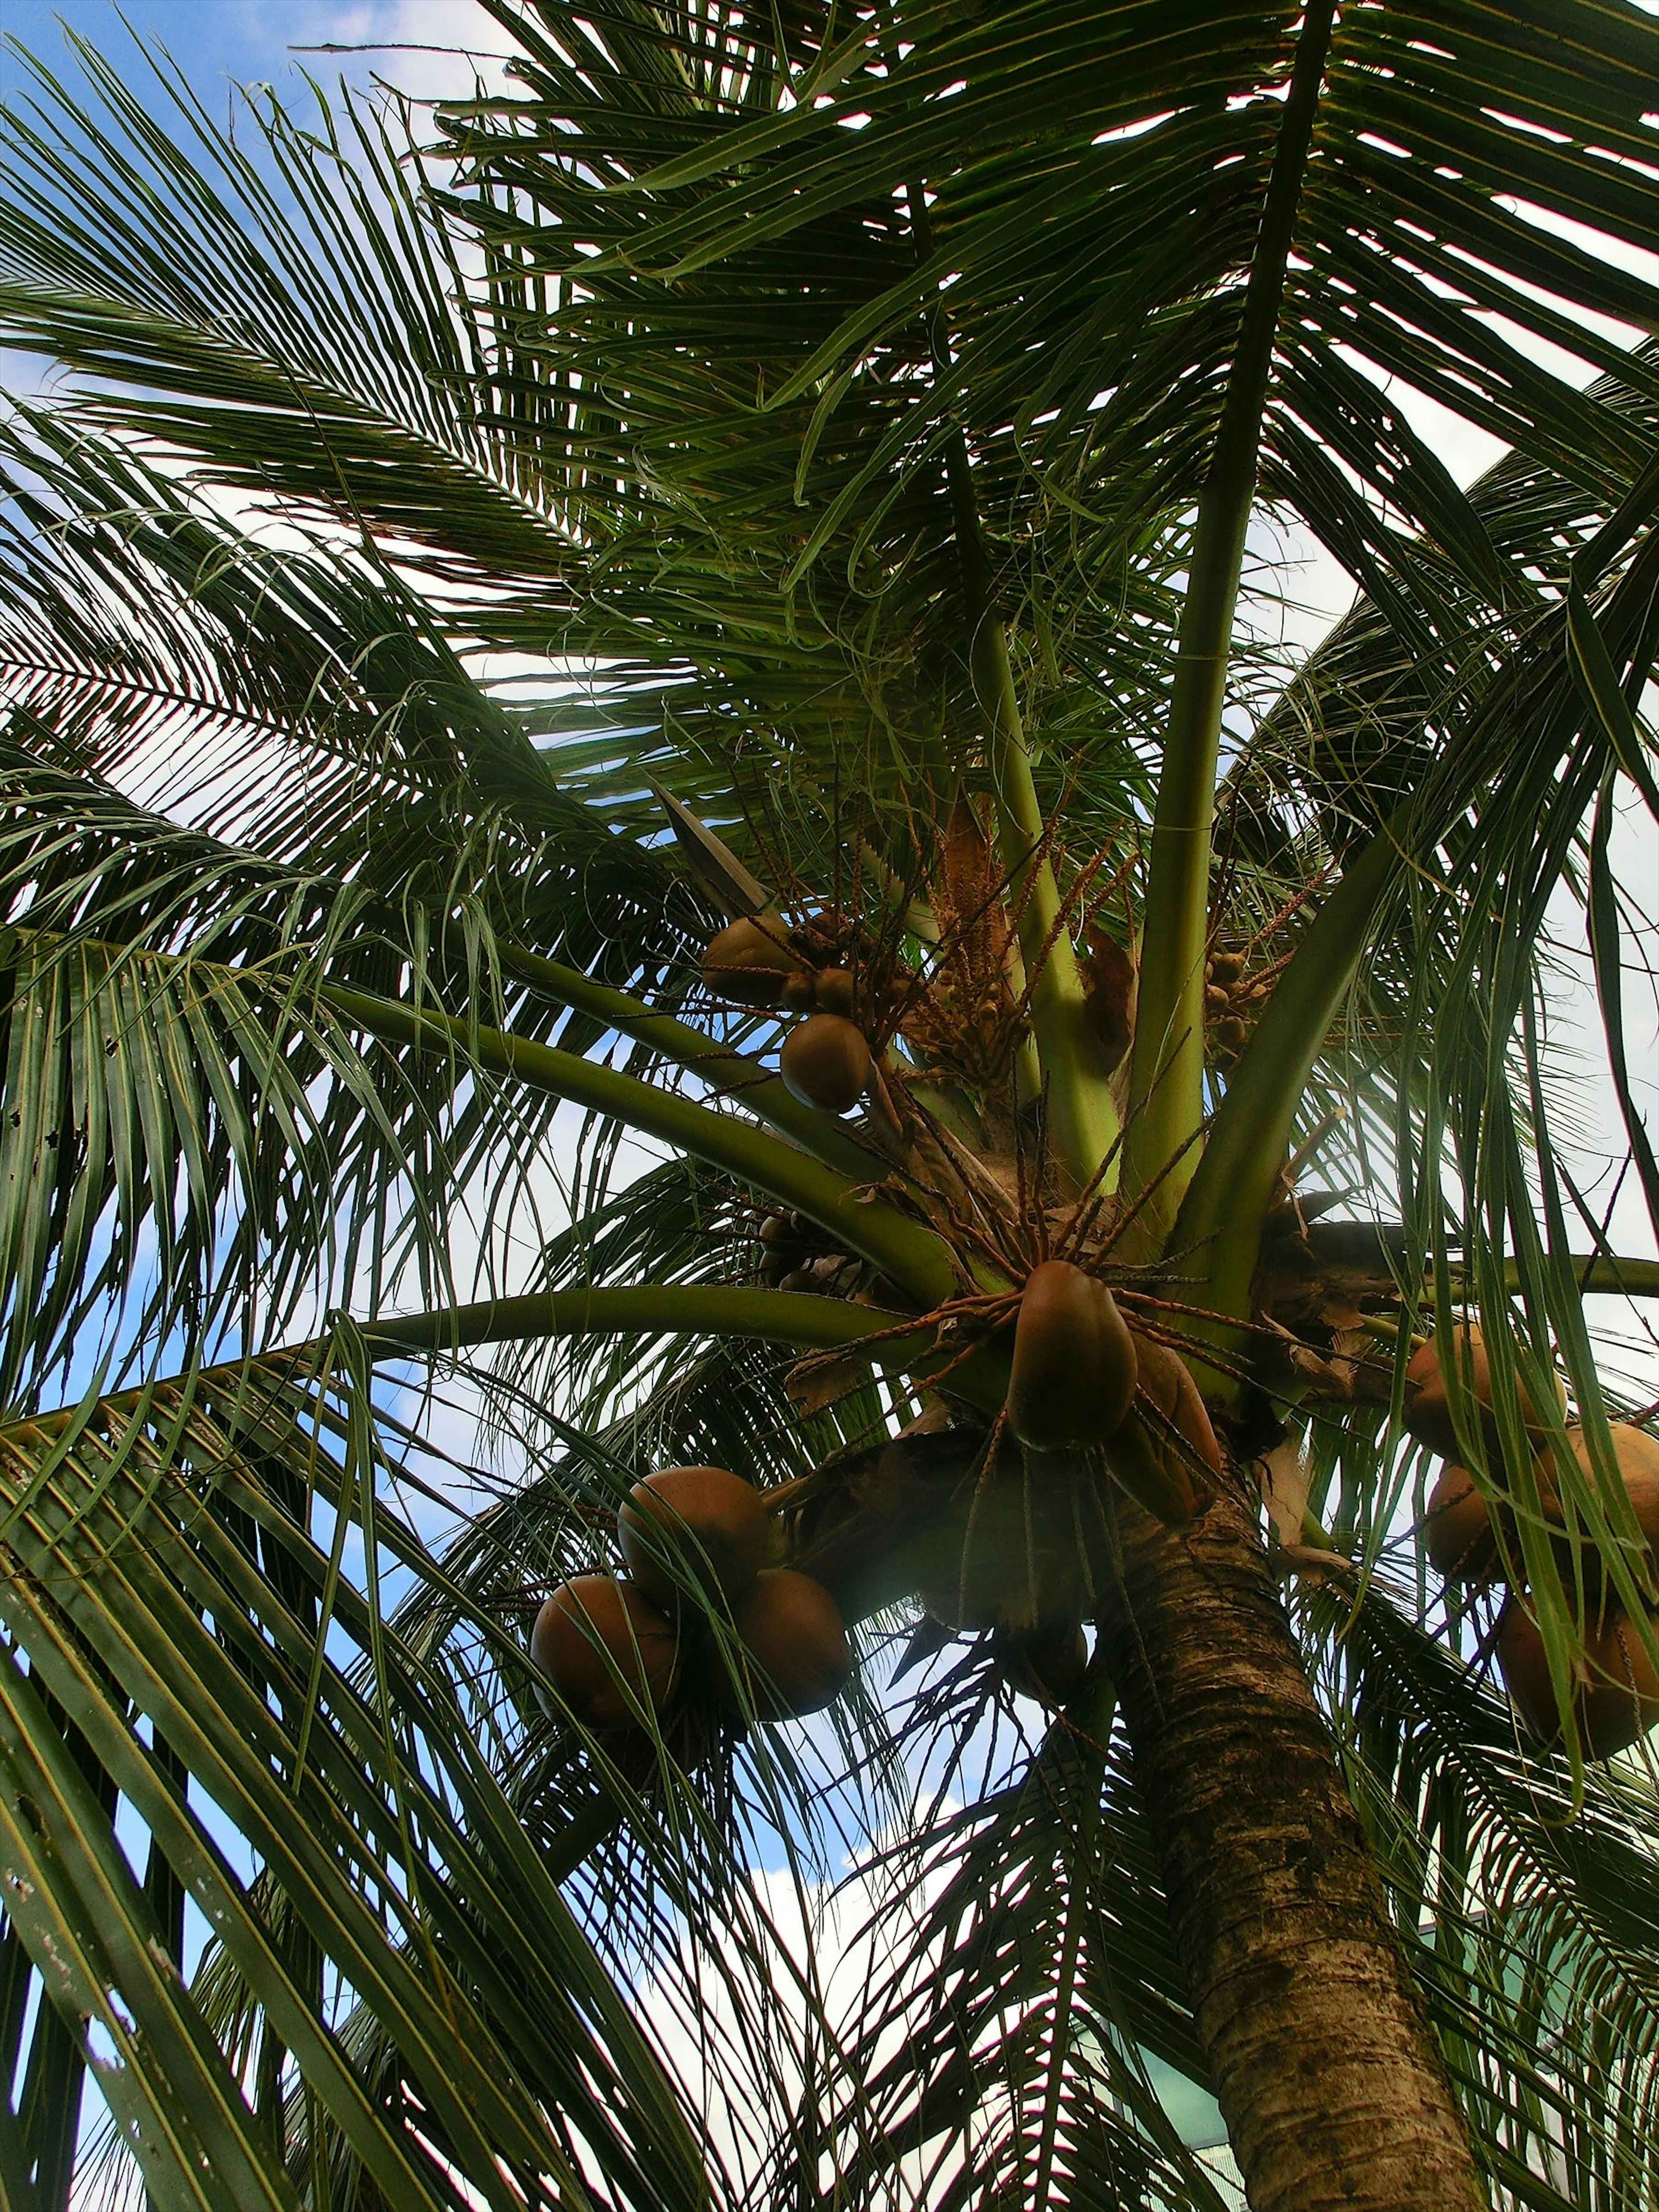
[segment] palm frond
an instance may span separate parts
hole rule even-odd
[[[396,1476],[347,1348],[308,1370],[286,1361],[210,1389],[160,1389],[68,1419],[14,1425],[4,1432],[8,1928],[46,1986],[34,2033],[63,2017],[155,2194],[179,2203],[292,2203],[323,2143],[300,2144],[291,2187],[264,2148],[298,2072],[305,2130],[326,2125],[374,2185],[408,2203],[589,2203],[593,2160],[641,2201],[705,2204],[703,2157],[670,2088],[482,1753],[463,1679],[398,1633],[385,1601],[398,1580],[441,1573],[394,1504]],[[121,1851],[116,1800],[131,1807],[191,1909],[193,1946],[209,1936],[258,2009],[253,2039],[222,2045],[169,1953],[167,1929]],[[394,2031],[393,2074],[365,2074],[339,2029],[354,2004]],[[468,1625],[528,1697],[520,1649],[485,1614]],[[10,2048],[30,2017],[28,1976],[9,1983]]]

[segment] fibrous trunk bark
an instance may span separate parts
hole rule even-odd
[[[1103,1626],[1201,2040],[1253,2212],[1473,2212],[1486,2203],[1451,2088],[1386,1910],[1380,1881],[1279,1599],[1254,1513],[1225,1493],[1186,1529],[1170,1530],[1131,1504],[1121,1509],[1121,1584]]]

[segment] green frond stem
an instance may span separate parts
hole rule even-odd
[[[849,1250],[866,1259],[927,1308],[952,1297],[958,1285],[958,1267],[945,1241],[872,1191],[762,1129],[576,1054],[507,1032],[337,986],[319,986],[317,997],[349,1024],[387,1042],[454,1057],[593,1110],[725,1170],[818,1224]]]
[[[1202,1120],[1204,975],[1217,771],[1235,611],[1257,474],[1261,428],[1286,269],[1330,37],[1334,0],[1308,0],[1273,165],[1216,445],[1200,501],[1151,841],[1136,1031],[1130,1067],[1130,1112],[1125,1145],[1124,1188],[1136,1194],[1168,1170],[1150,1211],[1167,1222],[1195,1170],[1194,1152],[1182,1152]]]
[[[796,1100],[778,1078],[763,1073],[746,1054],[716,1043],[696,1028],[649,1006],[626,991],[596,981],[580,970],[505,940],[496,946],[503,967],[514,976],[559,1003],[587,1013],[706,1079],[713,1089],[738,1096],[747,1109],[826,1164],[860,1180],[880,1170],[880,1164],[837,1120]]]
[[[1399,848],[1385,831],[1372,840],[1328,897],[1271,994],[1252,1037],[1233,1073],[1180,1210],[1171,1241],[1191,1255],[1184,1266],[1204,1286],[1188,1292],[1192,1301],[1243,1321],[1247,1315],[1262,1228],[1288,1150],[1304,1087],[1347,991],[1379,902],[1404,861]],[[1237,1340],[1220,1323],[1195,1332],[1219,1344]],[[1231,1392],[1238,1386],[1224,1376],[1205,1374],[1205,1388]]]
[[[696,1333],[793,1345],[809,1350],[852,1349],[877,1336],[869,1355],[878,1364],[924,1381],[957,1358],[957,1352],[937,1345],[934,1322],[878,1310],[833,1297],[761,1288],[700,1285],[599,1285],[495,1300],[362,1324],[364,1338],[375,1355],[443,1351],[568,1334]],[[1006,1364],[988,1352],[972,1356],[951,1370],[951,1391],[991,1410],[1000,1405],[1006,1389]]]
[[[1659,1260],[1612,1255],[1571,1256],[1567,1262],[1581,1296],[1604,1295],[1636,1298],[1659,1298]],[[1511,1261],[1503,1265],[1505,1286],[1516,1293],[1523,1287],[1520,1263]],[[1454,1261],[1448,1271],[1455,1277],[1462,1273]]]
[[[1121,1119],[1089,1021],[1083,982],[1049,857],[1047,829],[1036,789],[1004,624],[999,613],[966,437],[959,428],[945,447],[947,480],[969,648],[969,672],[984,725],[1003,864],[1018,918],[1018,945],[1031,988],[1036,1088],[1045,1088],[1048,1158],[1081,1190],[1091,1185],[1120,1136]],[[908,216],[920,258],[926,262],[933,250],[925,191],[912,182],[905,187]],[[939,313],[927,320],[935,371],[948,373],[951,351]]]
[[[642,1284],[589,1286],[491,1300],[355,1323],[371,1356],[378,1359],[451,1352],[568,1335],[692,1334],[742,1338],[829,1352],[868,1346],[868,1357],[881,1367],[926,1382],[949,1366],[951,1393],[992,1412],[1001,1405],[1006,1392],[1007,1359],[988,1347],[963,1358],[957,1347],[937,1342],[937,1321],[865,1306],[836,1297],[737,1285]],[[218,1400],[251,1369],[301,1368],[326,1354],[331,1339],[321,1335],[260,1353],[106,1395],[98,1401],[100,1416],[122,1420],[143,1411],[157,1393],[181,1384]],[[33,1434],[57,1437],[84,1422],[85,1406],[68,1405],[0,1426],[0,1436]]]
[[[1031,988],[1031,1014],[1046,1107],[1048,1156],[1079,1190],[1091,1185],[1120,1134],[1119,1114],[1089,1020],[1083,981],[1048,851],[1048,832],[1033,778],[1004,625],[996,611],[965,445],[958,437],[950,449],[949,467],[970,645],[970,672],[985,724],[1003,863],[1019,921],[1018,941]]]

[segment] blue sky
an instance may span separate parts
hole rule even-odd
[[[281,83],[301,65],[325,77],[343,71],[361,80],[377,69],[422,92],[449,88],[466,65],[459,60],[388,52],[382,56],[295,55],[292,47],[325,41],[414,40],[449,46],[474,40],[486,50],[501,47],[501,35],[471,0],[125,0],[118,11],[114,0],[0,0],[0,29],[55,68],[64,58],[64,23],[112,56],[129,44],[121,14],[138,35],[164,43],[211,107],[213,88],[252,79]],[[0,94],[15,90],[24,75],[15,57],[0,46]]]

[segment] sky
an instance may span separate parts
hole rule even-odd
[[[64,25],[112,55],[129,43],[122,15],[139,36],[162,43],[210,102],[213,89],[250,81],[296,83],[301,68],[325,79],[343,72],[362,82],[378,70],[418,94],[465,90],[471,81],[468,64],[459,54],[301,54],[294,49],[328,43],[349,46],[380,40],[502,50],[500,36],[473,0],[125,0],[118,10],[114,0],[0,0],[0,30],[54,68],[64,57]],[[14,90],[26,76],[15,56],[0,47],[0,94]]]

